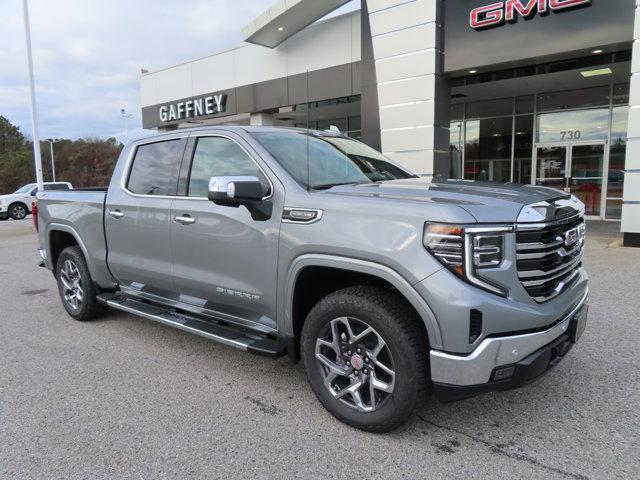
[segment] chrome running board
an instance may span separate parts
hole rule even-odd
[[[287,351],[282,343],[269,337],[232,328],[209,321],[200,319],[184,313],[125,297],[119,294],[105,293],[97,296],[97,301],[114,309],[126,312],[176,328],[184,331],[198,335],[225,345],[249,352],[276,358],[284,355]]]

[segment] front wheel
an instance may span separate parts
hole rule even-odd
[[[56,272],[59,294],[64,307],[69,315],[77,321],[86,321],[94,319],[104,310],[97,300],[97,290],[91,278],[83,253],[78,246],[65,248],[61,253],[57,262]]]
[[[15,220],[22,220],[27,217],[28,212],[27,208],[24,204],[20,203],[16,203],[11,205],[8,210],[10,217]]]
[[[399,295],[384,288],[359,286],[349,288],[330,294],[313,307],[304,324],[301,339],[302,358],[309,382],[319,400],[327,410],[340,420],[354,427],[373,432],[391,431],[404,423],[426,392],[428,376],[428,342],[424,328],[414,312]]]

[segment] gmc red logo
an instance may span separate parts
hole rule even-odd
[[[516,21],[518,16],[527,19],[531,18],[536,12],[543,15],[553,12],[561,11],[582,6],[589,6],[592,0],[507,0],[497,2],[484,6],[473,9],[470,13],[470,26],[476,30],[499,26],[505,23]]]

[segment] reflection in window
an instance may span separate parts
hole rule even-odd
[[[464,167],[464,178],[483,181],[510,182],[512,133],[512,117],[503,117],[490,119],[470,121],[466,122],[465,162]]]
[[[448,172],[449,178],[456,179],[461,178],[462,158],[463,127],[463,122],[458,122],[450,123],[450,171]]]
[[[611,132],[611,139],[608,178],[607,198],[606,217],[612,219],[620,219],[621,217],[624,177],[624,171],[626,151],[627,135],[628,113],[628,107],[624,106],[622,107],[614,107],[612,111]]]
[[[199,139],[195,151],[190,175],[188,196],[193,197],[207,197],[209,181],[213,176],[251,176],[259,178],[266,186],[268,182],[256,164],[242,148],[233,140],[223,137],[204,137]]]
[[[533,115],[516,116],[515,121],[514,163],[513,180],[515,183],[526,184],[531,184],[532,154],[533,128]]]
[[[576,108],[583,108],[608,105],[610,94],[610,85],[598,87],[567,91],[538,94],[538,112],[557,110],[562,110]]]
[[[128,180],[127,187],[132,193],[147,195],[175,196],[177,192],[178,176],[185,144],[185,139],[179,139],[142,145],[137,148],[135,156]]]
[[[542,114],[538,116],[537,140],[539,143],[562,142],[568,142],[582,140],[606,140],[608,132],[609,108],[561,112]]]

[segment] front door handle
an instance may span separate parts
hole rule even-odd
[[[109,211],[109,215],[114,218],[117,219],[123,218],[125,214],[119,210],[111,210],[113,211]]]
[[[195,223],[196,222],[195,218],[194,218],[187,214],[186,214],[182,216],[178,216],[174,218],[174,221],[183,225],[190,225]]]

